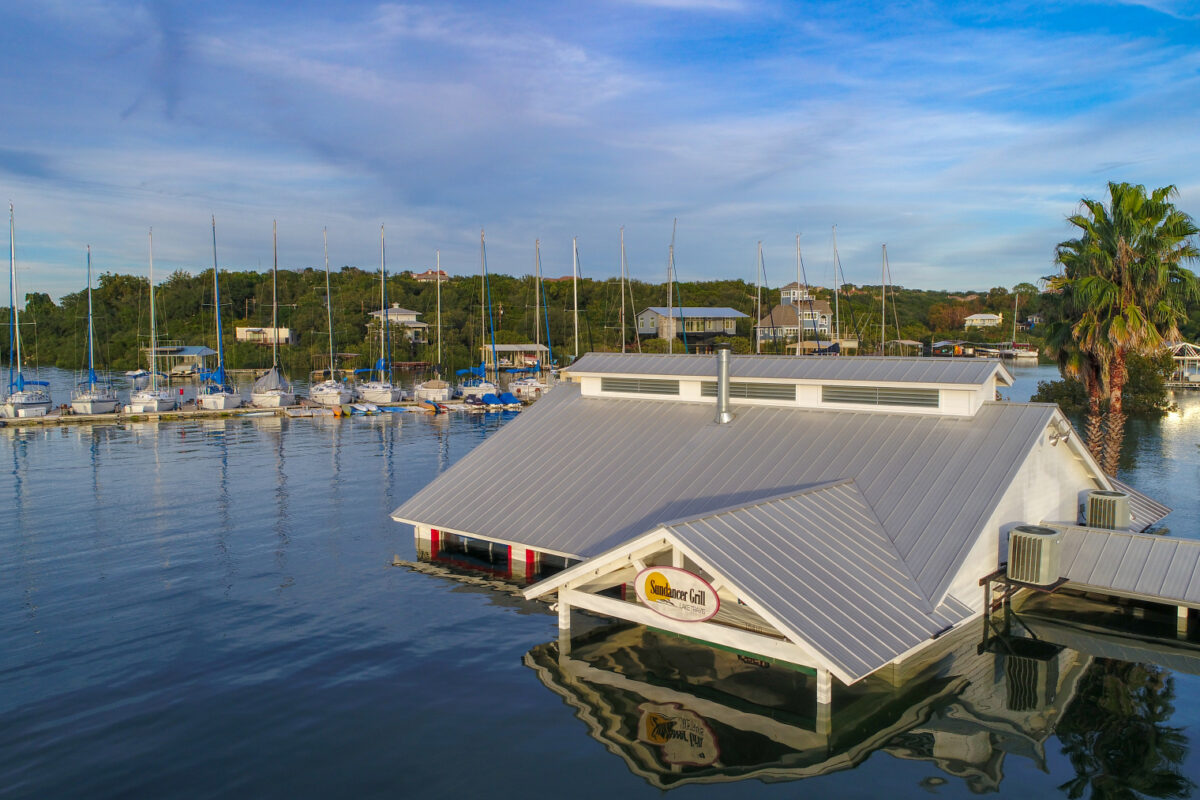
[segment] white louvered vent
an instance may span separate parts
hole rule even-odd
[[[1128,494],[1122,492],[1103,490],[1094,490],[1089,493],[1087,503],[1086,520],[1088,527],[1121,530],[1128,530],[1131,525],[1131,514]]]
[[[1010,532],[1009,546],[1008,577],[1015,581],[1042,586],[1053,584],[1059,579],[1060,551],[1062,532],[1051,528],[1033,525],[1019,525]]]

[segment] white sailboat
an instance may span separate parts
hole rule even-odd
[[[94,366],[94,333],[91,272],[90,244],[87,249],[87,298],[88,302],[87,331],[88,362],[87,367],[87,380],[79,383],[72,395],[71,406],[74,412],[80,414],[102,414],[115,412],[118,405],[118,398],[110,383],[99,381]]]
[[[372,375],[378,372],[378,378],[369,380],[355,387],[358,400],[369,403],[384,404],[394,403],[404,398],[404,392],[392,383],[392,377],[390,345],[390,324],[388,318],[388,306],[386,290],[386,255],[384,226],[381,226],[381,302],[380,357],[373,368],[366,370]]]
[[[0,415],[8,418],[42,416],[51,408],[51,399],[47,382],[38,380],[27,380],[23,374],[19,313],[16,300],[18,294],[15,263],[15,227],[13,206],[10,202],[10,310],[9,317],[10,339],[8,392],[4,403],[0,408]]]
[[[323,232],[327,298],[327,319],[329,327],[329,356],[330,360],[329,379],[311,387],[309,393],[309,400],[325,406],[340,406],[350,402],[353,393],[342,383],[334,379],[336,372],[336,357],[333,334],[327,236],[327,230]]]
[[[543,366],[539,360],[536,369],[536,373],[510,382],[509,389],[514,395],[524,401],[533,401],[549,390],[550,385],[541,380]],[[534,299],[535,317],[534,321],[535,343],[540,354],[541,335],[540,326],[541,306],[540,240],[535,240],[535,259],[534,282],[535,288]]]
[[[214,273],[214,304],[217,350],[217,366],[215,370],[201,375],[202,383],[198,399],[200,407],[206,410],[224,410],[237,408],[242,405],[242,397],[228,382],[225,369],[220,313],[219,272],[217,261],[215,222],[214,215],[212,222]]]
[[[254,383],[251,394],[251,405],[262,408],[278,408],[294,405],[295,395],[289,383],[280,368],[279,360],[278,341],[279,329],[278,325],[277,280],[277,224],[273,221],[272,309],[272,349],[273,361],[271,369]]]
[[[414,394],[416,400],[437,403],[448,402],[451,398],[452,389],[449,383],[438,376],[432,379],[415,385]],[[437,364],[440,369],[442,355],[441,348],[441,307],[440,290],[441,282],[440,249],[436,254],[436,269],[437,281],[436,285],[437,303],[437,326],[438,334]]]
[[[176,400],[169,390],[159,387],[158,381],[163,376],[159,373],[157,365],[157,344],[153,262],[153,238],[151,229],[149,233],[149,250],[150,322],[150,336],[149,369],[147,384],[131,393],[129,407],[130,413],[154,413],[171,410],[176,407]]]

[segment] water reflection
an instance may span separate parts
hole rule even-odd
[[[796,780],[852,768],[880,749],[896,758],[929,762],[976,794],[1000,789],[1007,759],[1023,759],[1048,772],[1047,752],[1056,734],[1078,775],[1061,787],[1070,798],[1127,796],[1182,797],[1194,786],[1178,772],[1187,744],[1182,729],[1169,726],[1174,679],[1166,669],[1094,657],[1091,653],[1024,635],[999,641],[991,635],[981,643],[979,627],[958,631],[887,673],[835,691],[829,722],[817,719],[812,677],[797,669],[699,645],[635,625],[606,625],[572,640],[569,655],[562,655],[557,641],[535,647],[523,658],[541,682],[571,705],[592,736],[624,760],[630,770],[658,788],[754,778],[769,781]]]

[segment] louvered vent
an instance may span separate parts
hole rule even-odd
[[[660,395],[678,395],[680,390],[679,381],[656,379],[601,377],[601,391],[607,393],[655,394]]]
[[[1131,523],[1131,514],[1128,494],[1122,492],[1103,490],[1094,490],[1088,493],[1086,520],[1088,527],[1119,530],[1129,530]]]
[[[938,408],[939,404],[939,389],[836,385],[822,385],[822,403],[884,405]]]
[[[794,384],[782,384],[759,382],[745,382],[731,381],[730,386],[730,397],[734,399],[779,400],[794,402],[796,398],[796,388]],[[716,382],[704,380],[701,384],[701,397],[716,397]]]
[[[1059,579],[1060,551],[1062,532],[1055,529],[1032,525],[1021,525],[1011,530],[1009,544],[1009,558],[1007,570],[1008,577],[1014,581],[1042,586],[1053,584]]]

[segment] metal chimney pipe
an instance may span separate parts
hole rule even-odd
[[[729,394],[730,390],[730,369],[731,359],[730,344],[726,342],[720,342],[715,344],[717,359],[717,407],[715,420],[717,424],[726,424],[734,418],[730,410]]]

